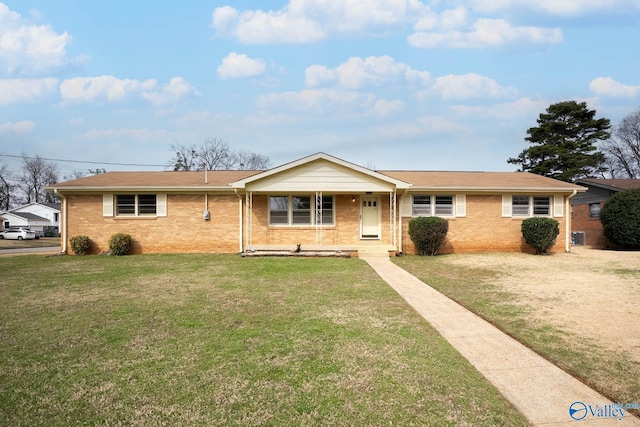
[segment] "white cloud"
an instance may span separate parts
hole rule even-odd
[[[473,73],[462,75],[448,75],[437,78],[435,83],[430,90],[439,94],[444,99],[466,99],[489,98],[501,98],[513,96],[517,95],[517,90],[512,86],[505,87],[500,85],[494,80],[484,76]]]
[[[293,43],[306,43],[318,41],[324,39],[326,35],[320,26],[307,17],[290,13],[286,10],[265,12],[260,10],[240,12],[228,5],[220,8],[216,8],[213,13],[213,27],[222,35],[235,36],[241,43],[250,44]]]
[[[371,114],[380,118],[389,116],[403,109],[405,105],[403,101],[397,101],[377,100],[371,109]]]
[[[250,44],[291,43],[306,43],[317,42],[335,34],[364,34],[377,36],[391,28],[405,26],[430,9],[419,0],[379,0],[357,1],[313,0],[291,0],[282,9],[274,11],[250,10],[241,12],[230,6],[217,7],[213,13],[212,25],[219,35],[236,37],[241,43]]]
[[[30,102],[35,101],[47,95],[55,93],[57,88],[58,80],[54,78],[45,78],[41,79],[0,79],[0,105],[8,105],[21,102]]]
[[[470,28],[463,30],[454,30],[438,32],[432,31],[417,31],[406,38],[410,45],[419,48],[434,48],[438,47],[455,48],[471,48],[475,49],[492,48],[499,48],[506,45],[525,44],[543,45],[559,43],[563,40],[562,31],[558,28],[550,28],[527,26],[512,26],[509,22],[502,19],[494,19],[480,18],[475,21]]]
[[[10,132],[18,134],[25,134],[31,132],[36,126],[33,121],[23,120],[25,121],[13,122],[8,122],[0,124],[0,133],[8,133]]]
[[[406,64],[396,61],[391,57],[386,55],[378,57],[368,57],[364,59],[357,57],[351,57],[344,63],[333,69],[318,65],[309,66],[305,72],[305,83],[309,86],[319,86],[325,84],[336,84],[347,89],[357,89],[367,86],[378,86],[409,83],[416,83],[425,84],[429,82],[430,76],[429,72],[415,70]]]
[[[264,73],[266,69],[266,63],[261,59],[254,59],[250,58],[245,54],[239,54],[232,52],[223,59],[221,64],[217,69],[218,74],[221,79],[232,79],[259,76]]]
[[[311,89],[298,92],[273,93],[261,96],[258,100],[258,106],[265,108],[279,107],[294,111],[309,112],[336,112],[346,109],[357,109],[368,108],[374,104],[374,97],[371,95],[364,95],[351,91],[343,91],[332,89]]]
[[[57,33],[48,25],[32,25],[23,20],[19,14],[10,10],[5,4],[0,3],[0,63],[8,75],[43,73],[75,61],[67,56],[66,49],[71,42],[71,37],[67,32]]]
[[[477,11],[485,13],[492,13],[508,11],[536,11],[545,13],[550,15],[567,17],[572,16],[579,16],[592,13],[618,13],[622,11],[626,13],[633,11],[637,12],[640,11],[640,4],[635,0],[539,0],[535,1],[527,0],[467,0],[463,2]]]
[[[477,119],[496,119],[501,121],[515,119],[531,117],[537,115],[548,107],[550,101],[546,100],[534,100],[528,97],[522,97],[514,101],[490,105],[472,106],[458,105],[450,107],[461,116]]]
[[[154,107],[162,107],[167,105],[176,103],[190,95],[200,95],[200,93],[191,85],[181,77],[173,77],[168,85],[164,85],[161,91],[147,92],[142,93],[142,98],[149,100]]]
[[[640,85],[625,85],[609,77],[599,77],[592,80],[589,85],[589,89],[596,94],[601,96],[622,97],[634,98],[640,94]]]
[[[63,81],[60,86],[60,93],[63,101],[87,102],[105,98],[109,101],[113,101],[121,99],[132,93],[153,89],[158,83],[153,79],[142,81],[127,79],[119,79],[113,76],[106,75],[95,77],[77,77]]]

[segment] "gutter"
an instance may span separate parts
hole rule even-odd
[[[60,253],[65,255],[67,252],[68,230],[67,231],[68,217],[67,218],[68,213],[67,198],[63,195],[59,193],[58,189],[54,189],[54,193],[60,197],[62,202],[62,210],[63,214],[60,219],[61,238],[61,242]]]
[[[239,222],[239,253],[243,253],[244,252],[243,245],[243,205],[242,197],[239,193],[238,189],[237,188],[233,190],[238,198],[239,204],[239,216],[238,214]]]
[[[570,200],[572,198],[578,193],[575,189],[571,195],[567,196],[565,212],[566,212],[565,229],[565,252],[570,254],[571,244],[571,224],[572,216]]]

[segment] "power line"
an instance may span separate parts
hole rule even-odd
[[[63,162],[71,163],[94,164],[101,165],[124,166],[149,167],[166,167],[166,164],[161,165],[155,164],[147,164],[125,163],[106,162],[88,161],[79,160],[57,159],[48,158],[40,157],[34,157],[21,155],[17,155],[1,154],[0,152],[0,157],[4,157],[24,159],[39,159],[48,161]]]

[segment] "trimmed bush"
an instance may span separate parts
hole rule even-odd
[[[537,254],[546,254],[549,249],[555,244],[556,238],[559,234],[559,222],[551,218],[539,217],[527,218],[522,222],[521,229],[524,240],[529,245],[535,248]]]
[[[409,224],[408,232],[411,239],[415,245],[420,255],[426,255],[433,256],[437,255],[445,240],[448,229],[448,221],[439,217],[418,217],[411,220]]]
[[[84,255],[89,249],[91,245],[91,241],[89,237],[84,235],[78,235],[70,238],[69,242],[72,250],[76,255]]]
[[[128,254],[131,246],[131,242],[132,238],[129,234],[119,233],[115,233],[109,240],[109,248],[112,255],[120,256]]]
[[[640,249],[640,189],[633,189],[620,192],[615,194],[606,202],[601,211],[600,216],[600,220],[603,226],[604,234],[613,244],[625,249]]]

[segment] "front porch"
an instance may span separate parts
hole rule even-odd
[[[394,246],[371,241],[364,241],[357,245],[330,245],[326,246],[308,245],[255,245],[242,252],[242,257],[273,256],[281,256],[286,257],[290,256],[311,257],[385,257],[395,256],[397,250]]]

